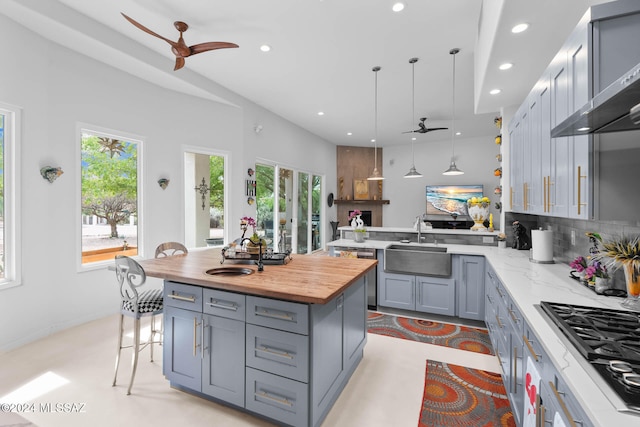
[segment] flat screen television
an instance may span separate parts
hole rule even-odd
[[[466,202],[470,197],[483,197],[483,185],[430,185],[426,187],[426,196],[427,204],[426,215],[464,216],[468,215]]]

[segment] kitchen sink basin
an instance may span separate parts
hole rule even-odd
[[[452,257],[445,247],[393,244],[384,249],[384,268],[385,272],[441,277],[450,277],[452,268]]]
[[[236,267],[231,266],[227,267],[219,267],[210,269],[204,272],[208,275],[224,275],[229,276],[244,275],[248,275],[254,273],[254,270],[249,268],[243,267]]]

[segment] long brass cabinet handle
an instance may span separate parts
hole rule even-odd
[[[256,395],[261,397],[278,403],[284,405],[291,407],[293,407],[293,403],[287,399],[273,396],[267,392],[261,391],[257,393],[256,394]]]
[[[577,212],[579,216],[581,213],[581,206],[586,206],[586,203],[582,203],[581,200],[581,179],[586,179],[587,177],[586,175],[582,175],[581,172],[581,166],[578,166],[577,169]]]
[[[525,335],[523,335],[523,339],[529,350],[529,351],[534,358],[536,362],[538,362],[541,355],[537,354],[533,348],[530,341],[529,340]]]
[[[289,321],[293,321],[294,317],[290,314],[284,312],[282,313],[277,313],[270,311],[266,309],[262,309],[255,312],[256,315],[265,317],[277,319]]]
[[[513,207],[513,203],[514,193],[513,187],[510,187],[510,208],[512,211]]]
[[[223,301],[215,300],[217,299],[212,299],[211,302],[207,302],[206,304],[211,307],[229,310],[236,311],[238,310],[238,305],[234,303],[226,304],[223,303]]]
[[[562,397],[560,392],[558,391],[553,382],[554,381],[549,381],[549,384],[561,408],[569,422],[571,426],[572,427],[577,427],[576,423],[570,413]]]
[[[195,296],[190,296],[188,297],[177,294],[175,294],[171,293],[173,294],[168,294],[167,296],[172,299],[177,300],[189,302],[195,302],[196,299]]]
[[[294,358],[291,354],[285,351],[279,351],[263,345],[264,346],[256,347],[256,351],[261,351],[267,353],[284,358],[291,360]]]
[[[547,177],[545,176],[543,176],[543,212],[548,212],[547,197],[548,197],[547,192]]]

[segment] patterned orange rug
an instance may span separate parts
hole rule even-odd
[[[422,407],[419,420],[418,427],[515,427],[515,422],[503,384],[500,374],[434,361],[427,361],[425,384]]]
[[[453,324],[443,323],[427,320],[401,317],[370,311],[368,315],[368,332],[376,334],[450,347],[480,353],[494,355],[494,351],[486,329],[474,328]]]

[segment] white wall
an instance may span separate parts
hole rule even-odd
[[[499,214],[494,205],[500,198],[494,194],[494,188],[500,184],[498,177],[494,176],[494,169],[502,165],[497,162],[496,156],[500,151],[500,147],[495,144],[494,137],[501,132],[496,128],[496,134],[484,138],[456,139],[455,148],[455,157],[458,168],[464,171],[464,175],[456,176],[445,176],[441,174],[449,167],[451,155],[451,140],[445,138],[441,142],[415,143],[415,167],[424,177],[411,179],[403,178],[412,165],[411,144],[383,148],[384,173],[383,197],[390,200],[390,205],[383,205],[383,226],[394,227],[413,227],[416,216],[426,212],[426,185],[446,185],[483,184],[484,194],[492,200],[490,212],[494,215],[494,229],[500,229]]]
[[[118,302],[114,273],[103,269],[78,273],[76,268],[80,225],[77,221],[79,158],[76,125],[80,122],[139,135],[144,139],[143,184],[144,188],[143,237],[140,243],[143,257],[151,257],[156,244],[169,240],[184,241],[183,146],[193,146],[230,152],[230,218],[239,218],[243,215],[255,215],[255,209],[247,204],[243,185],[248,167],[253,167],[256,157],[265,157],[327,176],[327,190],[335,191],[335,146],[236,95],[230,96],[238,108],[166,90],[50,42],[0,14],[0,39],[20,42],[5,43],[4,58],[0,72],[0,101],[23,108],[20,175],[22,210],[22,285],[0,291],[0,351],[15,347],[64,328],[117,312]],[[42,178],[38,170],[44,165],[61,166],[65,174],[52,184]],[[165,191],[156,182],[162,176],[172,181]],[[257,121],[263,124],[263,132],[256,135],[252,128]],[[335,207],[327,212],[326,223],[335,217]]]

